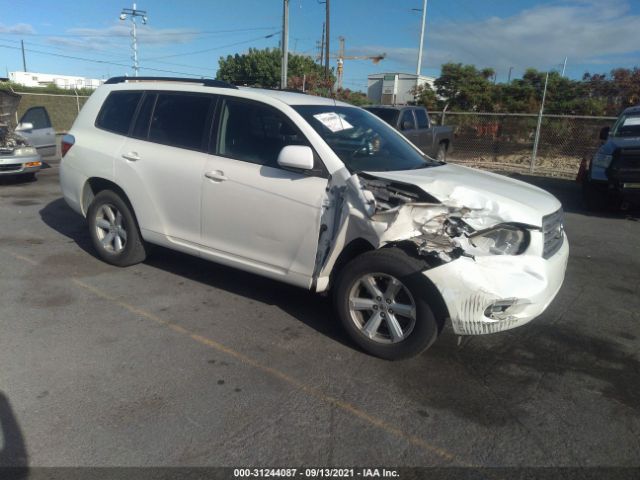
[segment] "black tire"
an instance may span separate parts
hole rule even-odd
[[[22,179],[26,182],[31,182],[36,180],[36,172],[28,172],[30,173],[22,174]]]
[[[437,161],[446,162],[447,152],[447,146],[446,142],[440,142],[436,156]]]
[[[91,238],[95,249],[99,257],[106,262],[116,266],[123,267],[133,265],[144,261],[146,257],[146,253],[145,246],[140,233],[139,228],[131,207],[121,196],[110,190],[103,190],[96,195],[91,204],[88,210],[87,216]],[[121,251],[111,251],[104,245],[102,240],[99,236],[97,224],[102,213],[101,209],[106,206],[115,208],[121,215],[121,225],[124,229],[126,233],[126,240]]]
[[[582,185],[583,204],[588,211],[595,212],[606,209],[610,205],[610,201],[607,196],[605,191],[599,185],[595,185],[587,179],[584,179]]]
[[[433,301],[434,287],[422,274],[425,264],[397,248],[386,248],[361,254],[346,265],[339,273],[333,289],[334,304],[344,328],[352,340],[366,352],[378,357],[389,360],[395,360],[414,356],[427,349],[436,339],[442,326],[444,319],[437,319],[429,302]],[[349,297],[352,290],[362,277],[373,273],[391,276],[400,281],[410,294],[415,305],[415,322],[407,337],[396,343],[382,343],[366,336],[357,325],[357,320],[352,317]]]

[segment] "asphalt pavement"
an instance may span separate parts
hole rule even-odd
[[[325,297],[158,247],[144,264],[122,269],[107,265],[94,256],[84,220],[65,205],[58,184],[58,162],[51,160],[35,182],[0,181],[0,440],[0,465],[59,466],[248,466],[451,465],[510,466],[639,466],[640,452],[640,227],[636,214],[586,214],[580,207],[578,186],[568,181],[524,177],[550,190],[564,202],[571,253],[565,285],[544,315],[522,328],[487,336],[457,338],[448,327],[433,347],[415,359],[397,362],[382,361],[360,352],[343,333]]]

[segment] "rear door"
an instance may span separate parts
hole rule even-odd
[[[21,118],[17,128],[18,133],[26,138],[38,151],[42,156],[51,156],[56,154],[56,142],[55,131],[52,126],[48,113],[44,107],[40,106],[28,108]],[[32,128],[27,129],[23,126],[28,123],[32,124]]]
[[[315,263],[319,233],[322,203],[327,185],[327,177],[322,172],[320,160],[316,160],[317,168],[310,172],[294,171],[278,167],[277,156],[285,145],[308,145],[308,141],[287,116],[281,111],[264,103],[231,97],[224,97],[217,115],[217,130],[209,158],[202,173],[202,230],[203,242],[213,256],[229,259],[235,263],[270,276],[288,275],[289,282],[309,287]]]
[[[215,95],[184,92],[162,92],[147,91],[138,107],[136,119],[114,162],[115,181],[125,190],[135,209],[141,229],[165,236],[176,243],[200,244],[201,185],[210,131],[211,119],[216,100]]]

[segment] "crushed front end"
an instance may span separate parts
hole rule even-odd
[[[342,248],[355,238],[363,238],[375,248],[398,247],[424,263],[423,273],[441,294],[456,334],[473,335],[498,332],[525,324],[541,314],[555,297],[563,282],[569,251],[559,202],[549,194],[537,189],[526,192],[531,198],[526,199],[542,206],[535,208],[522,206],[523,198],[513,202],[490,192],[504,182],[505,189],[514,188],[514,180],[491,177],[481,171],[472,180],[478,184],[485,182],[482,190],[463,186],[454,182],[432,182],[430,189],[418,184],[405,183],[379,175],[360,173],[347,178],[343,187],[330,189],[330,199],[327,203],[325,238],[321,239],[318,258],[318,290],[328,287],[326,280]],[[455,166],[445,166],[443,178]]]

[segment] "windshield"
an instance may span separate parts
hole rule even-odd
[[[373,113],[379,117],[393,127],[395,127],[397,123],[397,119],[398,117],[399,111],[394,109],[386,108],[366,107],[365,109]]]
[[[333,150],[351,172],[364,171],[396,171],[430,167],[442,164],[421,153],[391,127],[374,115],[360,108],[340,106],[306,106],[292,106],[311,125]]]
[[[618,137],[636,137],[640,136],[640,114],[636,113],[635,114],[621,115],[615,124],[612,130],[611,136]]]

